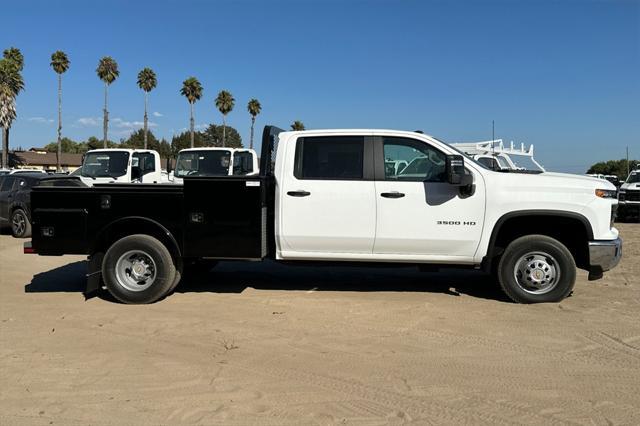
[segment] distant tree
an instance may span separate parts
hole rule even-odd
[[[295,120],[291,125],[291,130],[298,131],[300,131],[305,130],[305,126],[304,123],[298,120]]]
[[[235,100],[231,93],[225,90],[221,90],[215,100],[215,104],[218,109],[223,115],[223,125],[222,146],[225,147],[226,145],[226,115],[233,110],[235,104]]]
[[[188,77],[183,83],[183,85],[180,91],[181,94],[186,97],[190,105],[190,147],[194,148],[195,144],[195,133],[194,110],[194,103],[202,98],[203,88],[197,78],[193,77]]]
[[[108,110],[107,106],[108,90],[108,86],[118,78],[119,74],[118,65],[116,61],[108,55],[100,59],[98,66],[96,70],[98,76],[104,83],[104,91],[103,130],[103,147],[106,148],[108,139]]]
[[[157,139],[151,131],[147,131],[146,136],[144,129],[138,129],[132,133],[127,139],[121,141],[120,145],[122,148],[133,149],[144,149],[145,143],[148,145],[148,149],[156,149],[159,143]],[[147,141],[145,142],[145,138]]]
[[[253,149],[254,132],[254,128],[256,117],[261,111],[261,104],[257,99],[253,98],[248,102],[247,109],[251,116],[251,121],[250,144],[250,149]]]
[[[242,138],[235,128],[228,126],[225,128],[222,126],[217,126],[214,124],[210,124],[205,131],[202,132],[204,146],[218,147],[227,146],[225,147],[239,148],[243,147]],[[225,145],[222,144],[223,137],[226,137],[226,141]]]
[[[204,140],[202,132],[186,132],[186,131],[177,135],[173,136],[171,143],[171,149],[173,157],[177,156],[178,152],[183,149],[196,147],[200,147],[204,146]]]
[[[612,160],[600,162],[593,164],[587,171],[588,174],[596,174],[615,175],[621,180],[625,180],[627,177],[627,169],[633,170],[635,165],[640,163],[640,161],[636,160],[629,160],[629,168],[626,159],[621,159],[619,160]]]
[[[53,69],[58,75],[58,124],[57,133],[58,149],[56,150],[57,156],[56,154],[57,171],[61,172],[62,136],[61,132],[62,128],[61,118],[62,104],[62,74],[66,72],[70,66],[70,62],[65,52],[61,51],[56,51],[51,56],[51,62],[50,64]]]
[[[9,130],[17,115],[15,100],[18,95],[24,88],[24,82],[21,73],[24,63],[22,55],[18,49],[11,48],[4,51],[4,56],[0,61],[0,126],[2,129],[2,167],[7,168],[9,161]]]
[[[154,149],[159,152],[160,156],[163,158],[172,158],[173,156],[172,148],[170,143],[164,139],[162,139]]]
[[[64,136],[59,142],[52,142],[48,144],[44,147],[46,151],[51,152],[58,152],[58,147],[60,147],[62,153],[84,153],[81,143],[76,142]]]
[[[99,139],[95,136],[91,136],[85,141],[80,144],[81,148],[80,147],[81,152],[85,152],[89,150],[100,149],[104,148],[104,141]],[[107,140],[106,148],[115,148],[119,145],[113,141]]]
[[[155,72],[149,68],[145,68],[139,72],[138,77],[137,83],[140,88],[145,92],[144,117],[144,149],[147,149],[148,119],[148,114],[147,110],[148,104],[148,95],[150,91],[154,89],[157,85],[157,80]]]

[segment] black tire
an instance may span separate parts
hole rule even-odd
[[[164,244],[149,235],[139,234],[125,237],[115,242],[106,252],[102,265],[102,276],[107,288],[114,298],[124,303],[131,304],[145,304],[154,302],[169,294],[173,286],[176,274],[176,268],[170,253]],[[151,265],[153,279],[145,281],[138,289],[137,285],[144,281],[137,282],[133,277],[133,267],[128,269],[130,279],[126,278],[127,273],[121,272],[120,279],[118,271],[127,270],[126,265],[131,259],[142,260]],[[137,259],[136,253],[142,253]],[[126,253],[133,253],[129,257]],[[121,259],[122,263],[118,264]]]
[[[519,238],[510,243],[504,252],[500,260],[497,271],[498,279],[505,294],[513,301],[517,303],[539,303],[558,302],[570,295],[575,284],[576,272],[576,267],[574,259],[567,247],[555,239],[542,235],[527,235]],[[537,264],[539,268],[529,268],[530,262],[538,262],[532,254],[536,253],[541,262]],[[531,278],[534,274],[541,278],[535,290]],[[544,272],[551,268],[554,272]],[[549,280],[549,277],[555,277],[555,279]]]
[[[24,210],[19,208],[14,210],[11,216],[10,221],[12,236],[16,238],[26,238],[31,236],[31,224],[29,219],[27,215]]]
[[[182,268],[176,268],[175,275],[173,282],[170,287],[167,293],[167,295],[169,295],[173,293],[180,282],[182,278],[183,273]]]

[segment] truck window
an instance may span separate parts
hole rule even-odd
[[[192,176],[224,176],[229,174],[229,169],[231,154],[229,150],[204,150],[200,151],[188,151],[180,153],[177,160],[175,174],[176,177]]]
[[[125,175],[127,172],[129,157],[129,153],[124,151],[112,151],[110,152],[97,152],[85,154],[81,175],[84,177],[110,177],[115,178]]]
[[[298,139],[296,147],[294,176],[299,179],[317,179],[354,180],[363,178],[364,138],[360,136],[332,136],[330,137],[307,137]]]
[[[10,191],[12,188],[15,178],[13,177],[5,177],[2,182],[2,184],[0,187],[0,191],[4,192],[6,191]]]
[[[405,138],[385,137],[383,141],[385,164],[385,180],[421,181],[432,182],[445,182],[446,178],[445,167],[446,155],[423,142]],[[407,165],[403,166],[406,161]]]
[[[239,151],[234,153],[233,171],[233,175],[245,175],[253,173],[253,157],[251,153],[246,151]]]
[[[144,175],[155,171],[155,159],[153,153],[134,153],[133,156],[132,167],[139,167],[142,175]]]
[[[500,170],[500,167],[496,159],[491,157],[481,157],[476,160],[480,163],[484,165],[488,168],[492,170]]]

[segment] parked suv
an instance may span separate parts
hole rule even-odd
[[[25,238],[31,236],[31,221],[30,198],[31,189],[35,186],[46,183],[46,186],[57,186],[61,185],[68,186],[84,186],[78,179],[70,179],[65,175],[52,176],[45,173],[37,172],[35,173],[21,173],[0,175],[0,226],[4,226],[9,225],[13,236],[17,238]]]

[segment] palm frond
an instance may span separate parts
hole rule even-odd
[[[188,99],[189,103],[194,103],[202,97],[203,89],[202,85],[197,78],[193,77],[188,77],[183,83],[180,93]]]
[[[253,98],[248,102],[247,108],[249,113],[254,117],[261,113],[261,105],[260,103],[257,99]]]
[[[62,74],[68,70],[70,65],[70,62],[65,52],[58,50],[51,55],[51,62],[50,64],[56,73]]]
[[[225,115],[232,111],[235,105],[235,100],[231,93],[225,90],[221,90],[215,100],[215,104],[219,111],[224,115]]]
[[[148,68],[143,68],[138,74],[137,84],[140,88],[146,92],[149,92],[154,89],[157,85],[157,78],[155,73],[152,69]]]
[[[109,56],[106,56],[100,59],[96,72],[99,78],[104,82],[109,85],[118,78],[119,74],[118,65],[114,59]]]

